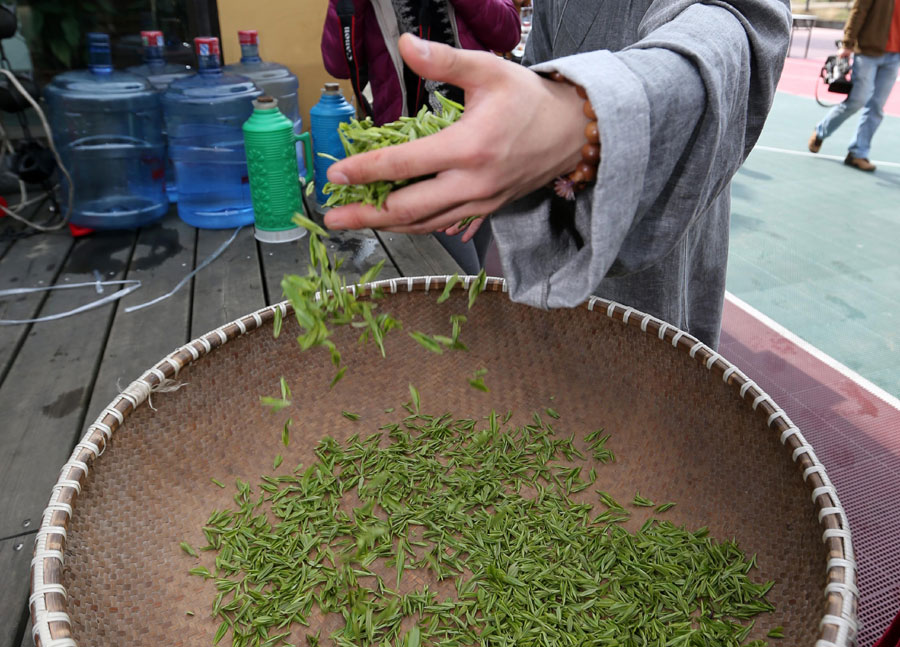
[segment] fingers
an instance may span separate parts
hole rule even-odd
[[[426,138],[403,144],[349,157],[330,166],[328,172],[329,181],[339,184],[359,184],[382,180],[396,180],[409,179],[438,173],[447,169],[460,166],[478,154],[477,139],[466,135],[461,122]],[[489,53],[457,49],[404,34],[400,40],[401,51],[408,64],[422,77],[449,82],[463,88],[473,88],[495,77],[497,63],[507,64]]]
[[[481,218],[472,222],[465,231],[462,237],[462,242],[465,243],[469,242],[475,235],[479,230],[485,222],[486,218]]]
[[[410,34],[403,34],[399,40],[399,49],[404,60],[414,72],[423,78],[450,83],[464,89],[473,88],[489,82],[494,73],[494,67],[498,62],[503,63],[497,57],[487,52],[459,49],[442,44],[420,39]]]
[[[387,231],[406,233],[422,234],[444,229],[447,234],[452,230],[459,231],[457,226],[460,221],[471,216],[479,216],[479,220],[471,222],[462,239],[465,243],[472,237],[481,225],[484,219],[484,214],[492,213],[506,202],[502,197],[498,196],[485,200],[466,203],[448,211],[407,225],[402,225],[393,223],[381,228]]]
[[[457,170],[449,170],[431,179],[415,183],[390,193],[383,207],[379,210],[370,205],[354,204],[336,208],[328,212],[325,221],[328,228],[367,228],[410,227],[416,223],[427,220],[442,213],[459,209],[469,201],[478,201],[491,198],[494,192],[493,185],[488,178],[472,179],[471,174]],[[447,221],[444,226],[451,226],[454,221]]]
[[[435,174],[452,166],[456,160],[453,151],[459,148],[458,139],[451,131],[456,124],[428,137],[405,143],[351,156],[331,165],[327,173],[328,180],[337,184],[363,184],[381,180],[397,180],[410,179]]]
[[[442,231],[448,235],[454,236],[462,232],[465,232],[462,238],[463,242],[465,242],[471,238],[477,231],[479,229],[484,218],[479,218],[470,222],[466,225],[462,224],[462,221],[459,221]]]

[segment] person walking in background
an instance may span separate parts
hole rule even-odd
[[[321,48],[325,69],[334,77],[353,81],[355,91],[359,96],[368,80],[373,95],[372,118],[377,125],[397,120],[401,116],[414,115],[422,105],[438,108],[433,92],[439,92],[461,103],[464,97],[458,88],[419,77],[403,62],[398,49],[398,41],[401,34],[410,33],[425,39],[459,48],[501,52],[511,51],[518,43],[521,35],[518,9],[515,0],[330,0],[321,42]],[[349,23],[349,39],[343,37]],[[357,96],[360,105],[364,105],[361,97]]]
[[[818,153],[824,140],[838,129],[845,120],[862,108],[863,112],[854,139],[851,143],[844,164],[871,173],[877,167],[869,161],[869,156],[872,138],[883,118],[883,107],[895,83],[900,67],[900,0],[855,0],[845,27],[839,55],[845,58],[855,53],[852,71],[853,87],[846,100],[832,108],[822,121],[818,124],[809,140],[808,147],[812,153]]]

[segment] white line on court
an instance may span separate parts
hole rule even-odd
[[[756,145],[753,150],[760,150],[768,152],[773,152],[801,156],[812,157],[839,161],[843,162],[844,157],[824,154],[816,154],[806,151],[800,151],[760,145]],[[877,166],[900,168],[900,163],[883,161],[871,161]]]
[[[798,336],[780,324],[731,293],[726,291],[726,300],[742,310],[815,358],[841,374],[897,410],[900,410],[900,399],[890,394],[829,355]]]

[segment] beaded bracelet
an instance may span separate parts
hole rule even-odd
[[[574,86],[578,96],[585,100],[583,109],[585,114],[590,120],[584,131],[587,142],[581,149],[582,159],[578,164],[573,172],[559,177],[553,183],[554,190],[557,195],[568,200],[574,200],[575,192],[584,189],[588,184],[596,179],[600,158],[601,147],[599,140],[599,129],[596,117],[586,92],[582,86],[574,84],[558,72],[551,72],[548,77],[553,81],[566,83]]]

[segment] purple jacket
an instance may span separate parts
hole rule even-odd
[[[352,40],[357,59],[366,62],[373,95],[373,118],[376,124],[393,121],[405,114],[405,90],[402,83],[402,63],[396,46],[400,34],[391,0],[354,0],[356,23]],[[519,14],[512,0],[447,0],[450,17],[454,18],[457,47],[502,52],[511,51],[520,41]],[[336,0],[330,0],[321,43],[324,65],[329,74],[337,78],[348,79],[351,73],[343,50],[340,21],[336,9]]]

